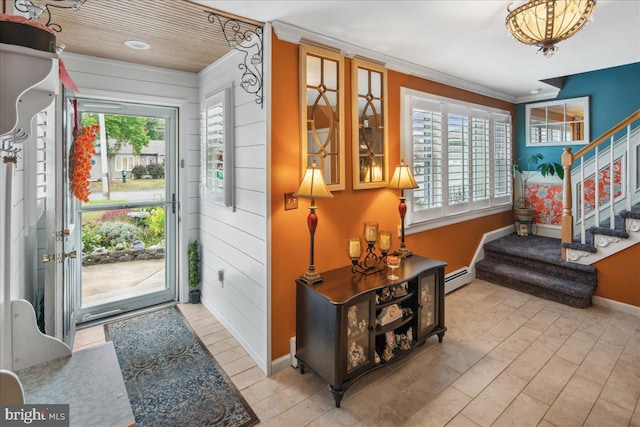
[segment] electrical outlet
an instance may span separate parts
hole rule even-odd
[[[298,207],[298,197],[294,196],[294,192],[287,192],[289,193],[284,193],[285,206],[285,210],[290,210],[299,208]]]

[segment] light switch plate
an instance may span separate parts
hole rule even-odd
[[[284,203],[285,209],[286,210],[290,210],[299,208],[298,207],[298,199],[294,194],[293,192],[287,192],[289,193],[284,193],[285,205]]]

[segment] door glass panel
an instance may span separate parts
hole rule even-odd
[[[82,261],[82,307],[88,307],[163,290],[165,286],[165,207],[147,207],[145,208],[116,208],[82,213],[82,250],[84,255]]]
[[[347,316],[348,320],[347,331],[347,372],[350,372],[362,366],[368,362],[368,356],[370,353],[370,334],[369,330],[370,308],[370,301],[366,300],[362,302],[352,305],[347,308]]]

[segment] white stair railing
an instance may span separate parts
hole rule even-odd
[[[601,226],[601,215],[608,216],[610,229],[615,229],[615,215],[622,209],[628,209],[640,199],[640,139],[640,109],[574,154],[569,147],[565,148],[562,157],[562,163],[565,170],[563,192],[562,243],[572,242],[574,237],[574,228],[578,228],[580,233],[580,241],[584,244],[586,240],[586,231],[592,226]],[[563,259],[567,259],[565,247],[563,249]],[[620,132],[624,132],[623,136],[616,138]],[[601,151],[601,145],[607,145]]]

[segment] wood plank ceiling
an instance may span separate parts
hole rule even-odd
[[[61,25],[62,31],[57,34],[57,43],[66,45],[65,51],[80,54],[197,73],[226,54],[230,49],[229,44],[224,36],[219,22],[212,23],[207,19],[210,12],[225,13],[183,0],[87,0],[78,11],[67,9],[51,8],[52,22]],[[124,42],[129,40],[142,41],[152,46],[147,50],[137,50],[126,47]],[[255,28],[249,25],[242,25],[243,30]],[[46,17],[42,16],[40,22],[46,22]]]

